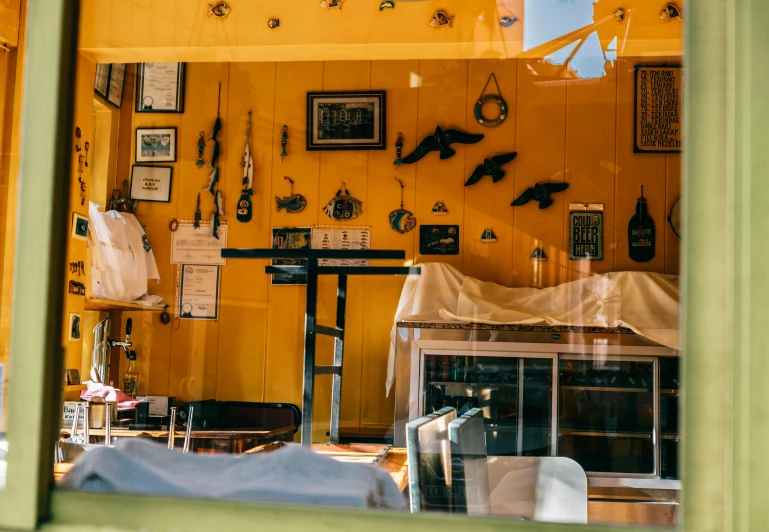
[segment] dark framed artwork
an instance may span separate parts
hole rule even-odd
[[[680,153],[683,145],[682,125],[683,121],[683,86],[684,74],[681,65],[635,65],[634,108],[634,153]]]
[[[420,225],[419,230],[419,244],[420,254],[425,255],[459,255],[460,233],[458,225]]]
[[[135,163],[176,162],[177,158],[176,148],[177,144],[177,130],[173,127],[168,128],[136,128],[135,151]]]
[[[136,67],[136,87],[135,112],[140,113],[184,113],[185,63],[138,63]]]
[[[132,168],[132,174],[130,190],[130,199],[135,200],[155,202],[170,202],[171,196],[171,189],[172,167],[160,166],[150,166],[134,165]]]
[[[125,71],[125,64],[97,64],[95,70],[95,76],[94,91],[102,97],[107,102],[120,109],[123,90]]]
[[[341,91],[339,92],[307,92],[307,138],[306,147],[307,151],[320,150],[386,150],[386,91]]]
[[[272,228],[272,249],[310,249],[312,238],[312,228],[283,227],[283,228]],[[274,274],[271,280],[271,285],[302,285],[306,284],[306,276],[294,276],[290,275]],[[303,259],[272,259],[272,266],[289,265],[306,265],[307,261]]]

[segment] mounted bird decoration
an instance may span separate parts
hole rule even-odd
[[[443,130],[440,126],[436,126],[435,133],[425,138],[413,152],[401,159],[395,161],[395,165],[406,164],[411,164],[416,162],[432,151],[440,151],[440,159],[447,159],[453,156],[457,152],[449,146],[453,143],[468,144],[475,144],[484,138],[484,134],[472,134],[453,129]]]
[[[517,152],[511,152],[511,153],[500,155],[485,159],[483,164],[478,165],[466,182],[464,186],[470,186],[480,181],[484,176],[488,175],[492,177],[492,181],[495,183],[504,178],[505,172],[501,167],[505,164],[515,159],[517,155]]]
[[[532,187],[527,189],[515,200],[510,204],[513,206],[520,206],[525,204],[532,200],[535,200],[539,202],[539,209],[544,209],[552,205],[553,201],[550,195],[567,189],[569,185],[568,183],[547,183],[541,184],[537,183]]]

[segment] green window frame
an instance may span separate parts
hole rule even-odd
[[[769,337],[764,330],[769,319],[769,207],[769,178],[765,175],[769,165],[769,100],[764,89],[769,83],[769,3],[764,0],[698,0],[687,3],[685,13],[686,81],[685,85],[684,228],[682,277],[684,350],[683,504],[682,530],[695,532],[763,529],[769,520],[769,506],[764,501],[769,468],[766,444],[769,439],[769,356]],[[474,530],[567,531],[576,527],[542,523],[471,519],[452,515],[414,515],[393,513],[69,492],[52,488],[52,440],[58,422],[60,314],[64,280],[64,230],[62,205],[66,205],[73,81],[78,2],[74,0],[30,1],[25,89],[12,332],[13,377],[8,405],[9,464],[7,489],[0,491],[0,529],[95,530],[108,526],[129,530],[224,530],[252,528],[318,530]],[[581,531],[626,531],[625,527],[579,527]],[[26,393],[42,388],[42,395]]]

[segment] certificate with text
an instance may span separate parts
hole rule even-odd
[[[219,307],[219,285],[221,268],[216,266],[182,264],[178,292],[178,315],[180,319],[217,320]]]

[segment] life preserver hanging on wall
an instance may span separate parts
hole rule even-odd
[[[475,118],[482,126],[493,127],[500,125],[506,119],[508,110],[507,105],[502,96],[495,74],[493,72],[489,77],[479,98],[475,106],[474,111]],[[489,102],[493,102],[499,107],[499,115],[495,118],[488,118],[483,115],[483,106]],[[492,77],[497,88],[497,94],[484,94]]]

